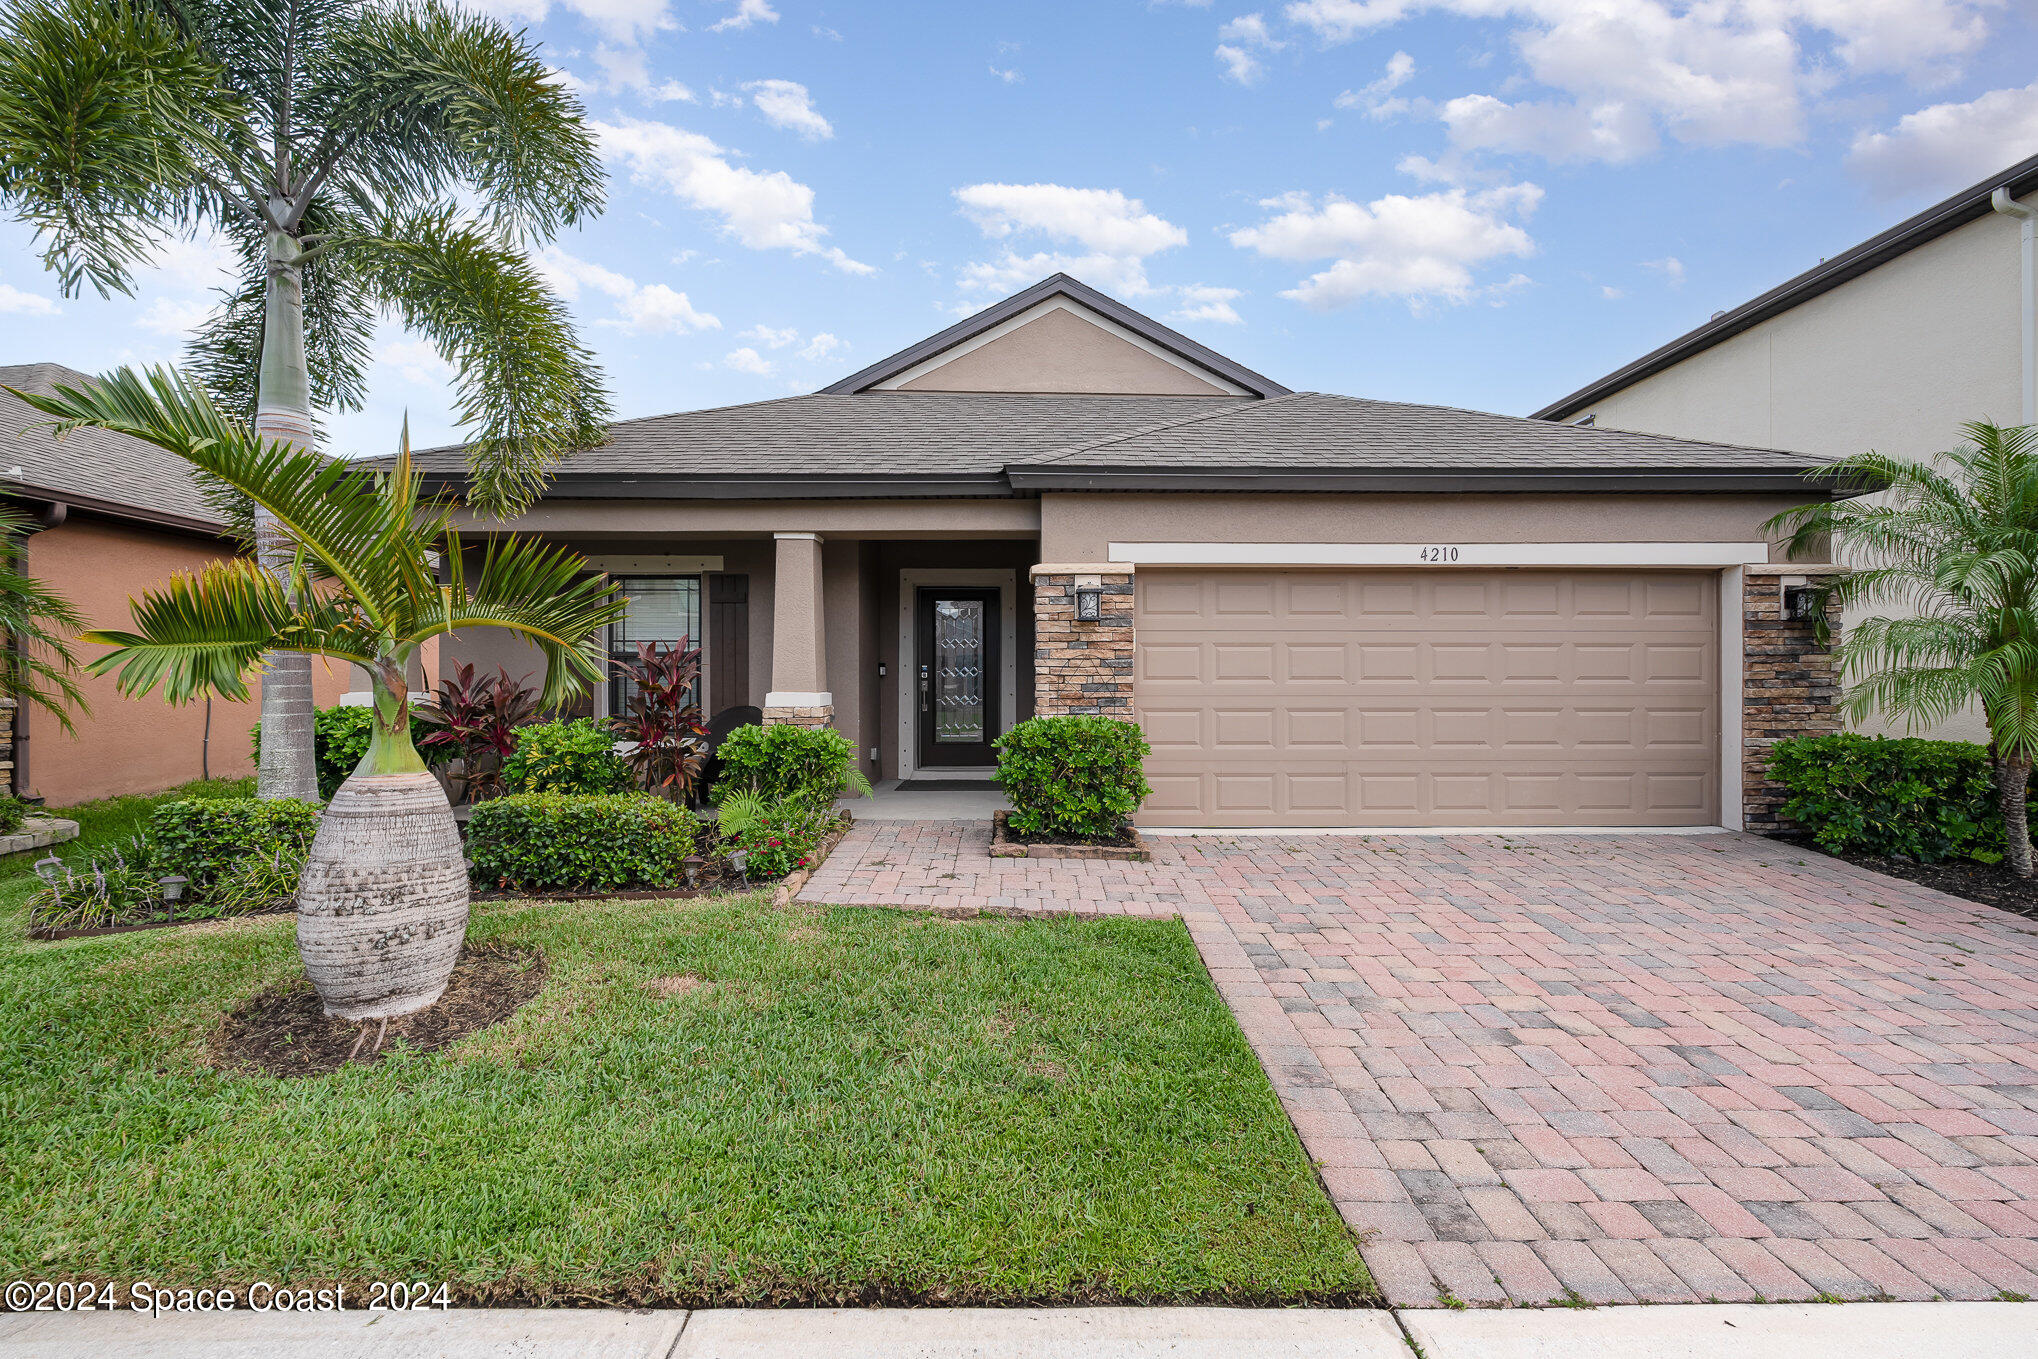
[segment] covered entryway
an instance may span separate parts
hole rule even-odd
[[[1154,791],[1139,819],[1150,826],[1687,826],[1719,823],[1719,576],[1697,571],[1478,569],[1445,567],[1429,570],[1141,570],[1137,578],[1134,708],[1153,748],[1147,769]]]

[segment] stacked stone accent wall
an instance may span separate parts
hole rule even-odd
[[[1035,566],[1033,572],[1035,619],[1035,710],[1038,715],[1102,715],[1132,720],[1133,714],[1134,626],[1133,568],[1122,563],[1087,566]],[[1076,620],[1076,590],[1096,587],[1102,591],[1102,618],[1097,622]]]
[[[12,697],[0,696],[0,793],[13,791],[15,784],[14,720],[18,703]],[[0,645],[6,645],[6,636],[0,633]]]
[[[808,707],[776,707],[768,706],[762,709],[762,725],[786,724],[811,728],[832,727],[834,723],[834,709],[832,705]]]
[[[1816,620],[1792,621],[1784,617],[1782,593],[1786,580],[1812,579],[1833,569],[1781,566],[1746,569],[1743,594],[1742,778],[1744,828],[1752,833],[1773,834],[1793,828],[1778,814],[1786,792],[1766,776],[1770,749],[1779,739],[1831,734],[1840,730],[1838,666],[1828,643],[1820,643]],[[1838,611],[1834,608],[1827,622],[1832,635],[1838,635]]]

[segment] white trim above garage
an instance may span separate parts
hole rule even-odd
[[[1769,562],[1769,545],[1762,542],[1465,543],[1439,541],[1423,543],[1111,542],[1108,555],[1113,562],[1152,566],[1411,567],[1484,567],[1728,568]]]

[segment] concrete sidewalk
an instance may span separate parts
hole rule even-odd
[[[1340,1311],[1151,1308],[651,1311],[487,1310],[412,1313],[230,1314],[155,1318],[129,1313],[0,1315],[0,1359],[555,1359],[1099,1359],[1414,1359],[1413,1338],[1425,1359],[1926,1359],[2027,1359],[2038,1352],[2038,1305],[2011,1303],[1862,1303],[1833,1305],[1722,1305],[1600,1309]]]

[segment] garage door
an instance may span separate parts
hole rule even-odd
[[[1147,768],[1154,792],[1139,820],[1155,826],[1696,825],[1718,822],[1718,581],[1708,574],[1563,571],[1146,571],[1137,574],[1135,705],[1153,749]]]

